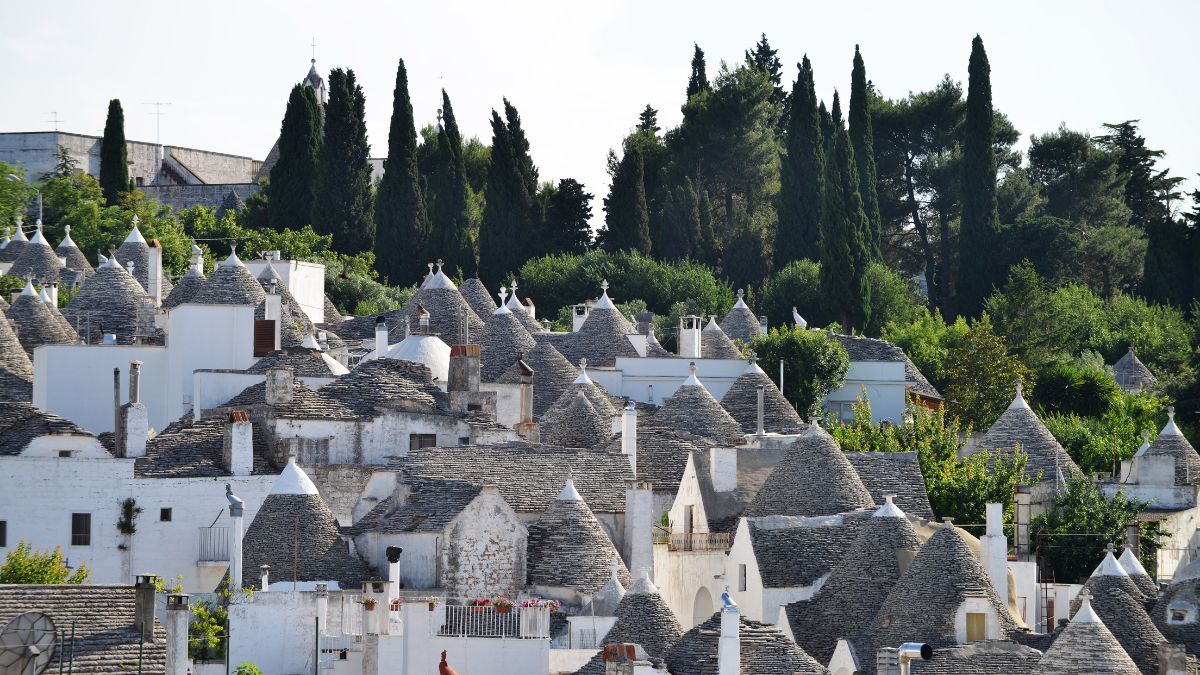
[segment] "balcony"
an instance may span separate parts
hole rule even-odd
[[[732,544],[732,533],[678,533],[672,532],[662,538],[670,551],[716,551],[727,552]]]
[[[209,566],[228,563],[230,558],[229,553],[229,536],[227,527],[203,527],[198,529],[198,554],[197,559],[198,565]]]
[[[465,606],[451,605],[444,607],[444,617],[440,627],[434,625],[437,635],[447,637],[545,639],[549,637],[550,613],[547,607],[513,607],[505,612],[491,606]]]

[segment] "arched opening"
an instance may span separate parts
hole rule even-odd
[[[697,625],[709,619],[715,611],[711,594],[706,587],[700,587],[697,591],[693,602],[692,621],[693,626]]]

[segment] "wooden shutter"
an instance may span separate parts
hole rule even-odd
[[[265,356],[275,349],[275,320],[254,320],[254,332],[253,355],[255,358]]]

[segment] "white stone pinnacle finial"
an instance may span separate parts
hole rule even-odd
[[[498,292],[501,301],[500,304],[505,306],[507,297],[509,292],[507,288],[503,286],[501,286]]]
[[[436,264],[438,268],[438,272],[441,273],[442,272],[442,268],[444,264],[443,260],[439,258],[436,262]]]
[[[1168,409],[1168,416],[1169,420],[1173,422],[1174,420],[1175,414],[1175,410],[1174,406],[1169,406]]]
[[[601,287],[603,292],[606,294],[609,283],[606,278],[601,282],[600,287]]]
[[[744,289],[738,289],[737,294],[739,300],[743,299],[744,297]]]
[[[518,284],[515,278],[511,280],[510,288],[514,297],[518,288]]]
[[[65,236],[69,237],[70,235],[71,229],[71,225],[70,224],[66,224],[65,226],[64,224],[64,230]]]
[[[1142,435],[1144,443],[1149,444],[1150,442],[1150,435],[1151,433],[1149,429],[1143,429]]]
[[[1016,383],[1016,396],[1023,396],[1023,383],[1021,379],[1018,379]]]
[[[757,353],[753,350],[748,351],[748,360],[751,365],[756,364],[757,358]]]
[[[137,228],[139,221],[139,217],[135,214],[134,214],[131,221],[133,226]]]
[[[689,364],[689,372],[693,375],[695,375],[697,369],[696,364],[693,360]]]

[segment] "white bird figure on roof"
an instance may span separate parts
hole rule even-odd
[[[799,313],[796,307],[794,305],[792,308],[792,315],[795,325],[803,329],[807,327],[807,322]]]

